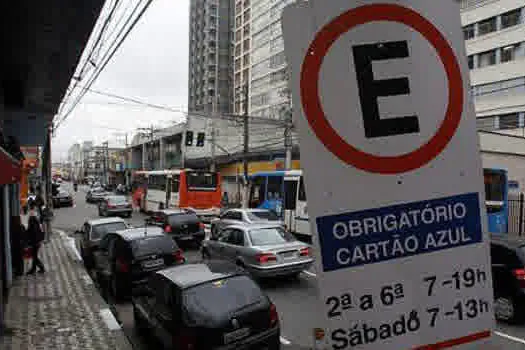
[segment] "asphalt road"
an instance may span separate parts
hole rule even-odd
[[[313,342],[311,329],[320,325],[316,321],[316,312],[314,308],[316,297],[316,274],[312,271],[305,271],[297,280],[273,280],[262,283],[262,287],[276,306],[280,317],[282,338],[281,342],[283,350],[292,349],[311,349]],[[84,201],[85,193],[82,187],[75,195],[75,204],[74,208],[61,208],[55,210],[55,219],[53,223],[53,227],[70,234],[80,227],[86,219],[99,217],[96,205],[88,204]],[[499,323],[495,334],[489,342],[483,345],[478,344],[471,349],[481,349],[485,350],[500,349],[510,350],[525,349],[525,325],[513,326]],[[133,328],[133,319],[132,310],[129,304],[124,303],[115,305],[118,318],[122,323],[125,332],[133,345],[134,349],[147,349],[150,345],[150,340],[136,335]],[[184,253],[188,261],[193,262],[201,260],[198,251],[187,248]],[[134,226],[142,226],[145,216],[135,211],[132,218],[127,220]]]

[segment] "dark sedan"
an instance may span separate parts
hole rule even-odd
[[[60,207],[66,206],[71,208],[74,204],[73,198],[70,193],[64,190],[59,190],[57,194],[52,197],[53,203],[53,207],[57,208]]]
[[[150,274],[171,265],[184,263],[185,259],[181,251],[173,240],[168,237],[158,228],[148,227],[150,228],[136,228],[108,233],[100,242],[97,250],[93,253],[94,259],[94,267],[98,280],[103,284],[107,284],[115,299],[119,300],[130,295],[133,288],[139,286],[146,281]]]
[[[247,276],[235,265],[223,262],[212,261],[201,264],[188,264],[159,271],[151,276],[144,291],[132,297],[132,302],[136,329],[141,332],[148,330],[166,349],[186,349],[201,350],[222,349],[226,350],[241,349],[262,349],[275,350],[280,348],[280,330],[278,313],[275,306],[253,280]]]
[[[205,225],[200,220],[198,216],[194,213],[183,210],[169,209],[165,210],[162,210],[155,213],[147,220],[148,223],[162,228],[166,234],[168,234],[178,242],[194,242],[199,243],[203,241],[205,237]]]

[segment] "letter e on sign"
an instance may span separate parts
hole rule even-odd
[[[326,25],[317,33],[308,50],[301,67],[300,95],[304,113],[313,132],[329,151],[345,163],[367,172],[382,174],[398,174],[415,170],[429,163],[445,149],[454,135],[460,123],[464,105],[463,90],[463,81],[460,68],[453,50],[444,36],[432,23],[417,12],[397,4],[372,4],[355,8],[343,13]],[[434,135],[420,147],[408,153],[392,156],[384,156],[368,153],[348,143],[332,126],[325,115],[320,98],[319,83],[321,68],[325,57],[339,37],[355,27],[375,21],[384,21],[402,24],[418,32],[432,45],[443,64],[447,79],[448,101],[444,120]],[[374,138],[419,132],[418,116],[408,116],[382,120],[379,115],[377,104],[377,97],[410,93],[408,79],[404,78],[374,81],[371,68],[365,68],[371,61],[408,56],[406,43],[400,42],[383,43],[386,53],[381,53],[380,48],[366,45],[353,47],[355,65],[360,68],[358,82],[366,138]],[[372,55],[365,59],[365,54]]]

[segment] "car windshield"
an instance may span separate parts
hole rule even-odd
[[[154,237],[147,237],[135,240],[132,243],[133,256],[143,256],[153,254],[164,254],[173,252],[178,249],[175,241],[171,238],[167,236],[158,236]]]
[[[286,243],[295,241],[294,237],[283,229],[279,227],[273,228],[267,228],[253,229],[249,231],[251,241],[253,246],[266,245],[274,245]]]
[[[184,213],[182,214],[173,214],[168,216],[168,224],[171,226],[175,226],[183,224],[188,224],[200,222],[196,214],[190,213]]]
[[[273,212],[269,211],[255,211],[251,212],[246,212],[247,218],[251,221],[278,221],[279,217]]]
[[[126,229],[127,228],[125,223],[123,222],[115,222],[113,223],[108,223],[95,225],[92,227],[91,238],[92,240],[96,240],[101,239],[108,233]]]
[[[184,304],[189,318],[193,321],[197,321],[229,315],[239,309],[261,302],[265,298],[260,289],[251,279],[245,276],[238,276],[202,284],[187,290],[183,295]]]
[[[116,196],[114,197],[109,197],[109,201],[114,204],[126,204],[127,202],[127,201],[126,197],[122,196]]]

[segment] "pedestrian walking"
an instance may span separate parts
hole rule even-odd
[[[22,224],[20,216],[11,216],[11,232],[10,236],[12,264],[13,272],[16,277],[21,277],[24,273],[24,251],[26,239],[26,230],[24,225]]]
[[[42,217],[42,209],[45,204],[44,198],[43,197],[40,188],[38,190],[37,188],[37,193],[35,197],[34,203],[38,212],[39,217]]]
[[[38,253],[44,239],[44,232],[42,228],[42,225],[36,214],[34,206],[33,205],[30,209],[27,232],[28,243],[31,249],[32,255],[32,266],[27,275],[34,274],[38,268],[39,272],[41,273],[45,272],[45,268],[38,256]]]

